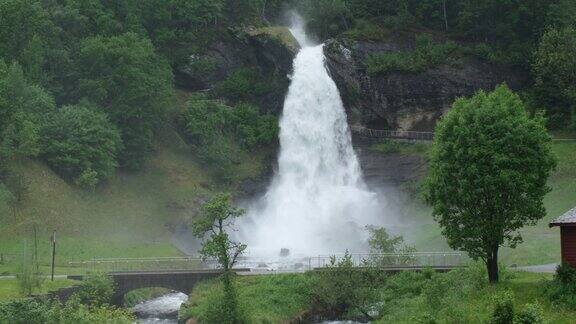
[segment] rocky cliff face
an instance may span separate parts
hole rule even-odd
[[[468,58],[458,67],[444,65],[419,73],[395,72],[371,76],[366,73],[365,61],[370,55],[378,53],[405,52],[412,51],[415,45],[414,37],[403,37],[391,37],[386,41],[358,41],[343,39],[334,39],[327,42],[325,48],[328,66],[341,92],[349,113],[350,122],[377,129],[389,128],[394,129],[426,131],[433,130],[436,122],[450,107],[456,97],[469,96],[481,89],[490,90],[504,81],[514,90],[522,86],[522,76],[510,69],[496,66],[478,59]]]
[[[215,89],[219,83],[225,80],[235,71],[240,68],[247,67],[257,69],[262,79],[274,79],[287,86],[264,94],[258,98],[259,106],[266,112],[280,114],[289,81],[288,76],[292,70],[292,62],[298,50],[298,45],[286,27],[271,27],[267,28],[230,31],[219,41],[214,43],[201,54],[191,54],[188,62],[175,68],[176,83],[181,87],[194,91],[210,91]]]

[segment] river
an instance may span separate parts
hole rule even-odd
[[[178,311],[183,303],[187,301],[188,297],[186,294],[178,292],[172,292],[165,295],[138,304],[132,308],[133,311],[136,315],[137,319],[137,323],[146,324],[156,323],[169,324],[176,324],[178,321]]]

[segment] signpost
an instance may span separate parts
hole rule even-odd
[[[51,281],[54,281],[54,275],[55,263],[56,245],[56,230],[54,230],[51,238],[52,246],[52,253],[51,272]]]

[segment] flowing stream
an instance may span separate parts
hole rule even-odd
[[[148,300],[138,304],[131,309],[135,313],[139,323],[144,324],[149,324],[156,323],[161,324],[174,324],[178,323],[178,311],[183,303],[187,301],[188,297],[186,294],[178,292],[173,292],[163,296]]]
[[[249,255],[269,258],[278,256],[281,250],[289,251],[290,255],[311,255],[342,252],[346,249],[357,251],[366,250],[366,235],[364,226],[381,223],[381,206],[375,194],[367,189],[364,183],[358,160],[353,149],[345,111],[339,92],[326,67],[323,45],[314,45],[307,39],[302,21],[296,18],[291,31],[302,47],[294,61],[294,71],[280,122],[280,151],[278,159],[278,169],[267,192],[261,201],[249,207],[247,220],[242,226],[243,240],[249,245]]]

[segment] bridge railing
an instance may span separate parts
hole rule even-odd
[[[423,141],[432,141],[434,138],[434,132],[407,131],[401,130],[382,130],[370,129],[362,126],[354,125],[350,127],[350,128],[353,133],[366,137],[372,138],[395,139],[401,139]]]
[[[461,252],[413,252],[411,253],[380,253],[376,254],[366,253],[358,253],[348,254],[349,261],[356,267],[371,266],[382,268],[395,268],[400,269],[433,267],[434,268],[454,268],[463,266],[468,261]],[[345,258],[345,254],[340,254],[336,255],[321,255],[311,259],[311,264],[313,268],[321,268],[331,266],[337,264]]]
[[[85,261],[73,262],[68,264],[84,273],[99,272],[164,271],[185,271],[215,269],[219,266],[215,260],[206,260],[199,257],[157,257],[155,258],[120,258],[94,259]],[[463,266],[467,260],[461,252],[414,252],[412,253],[385,253],[381,254],[361,253],[348,254],[353,266],[360,267],[370,266],[391,269],[400,269],[423,268],[427,267],[447,269]],[[332,255],[321,255],[306,257],[282,257],[266,260],[261,258],[246,256],[239,258],[236,268],[249,269],[253,271],[302,272],[332,266],[344,258],[345,254],[334,254]]]
[[[141,271],[177,271],[190,270],[213,269],[216,262],[209,260],[204,260],[199,257],[151,257],[149,258],[94,258],[90,260],[69,262],[69,266],[80,269],[83,273],[98,272],[118,272]]]

